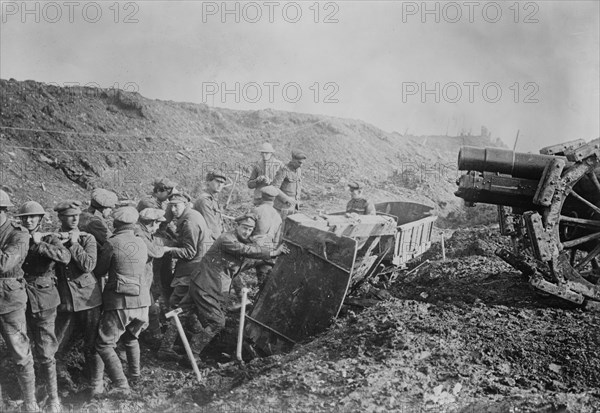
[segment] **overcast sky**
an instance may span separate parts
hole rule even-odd
[[[477,2],[412,2],[374,1],[302,2],[202,2],[198,1],[94,2],[21,2],[3,1],[0,35],[0,77],[60,84],[97,84],[103,87],[126,86],[149,98],[200,103],[237,109],[275,109],[322,114],[364,120],[385,130],[418,135],[435,134],[457,134],[464,130],[478,134],[482,124],[511,146],[517,131],[521,130],[517,150],[536,151],[539,147],[577,138],[590,139],[600,137],[600,31],[600,1]]]

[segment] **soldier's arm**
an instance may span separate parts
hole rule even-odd
[[[195,256],[197,252],[197,243],[200,236],[200,230],[197,225],[192,225],[188,220],[182,227],[182,232],[178,238],[180,241],[176,247],[170,252],[174,258],[181,258],[189,260]]]
[[[252,169],[247,185],[249,189],[254,189],[256,188],[258,184],[257,179],[260,174],[258,168],[256,164],[252,165]]]
[[[267,259],[271,258],[271,253],[272,249],[268,247],[262,247],[258,245],[254,244],[245,244],[240,242],[236,239],[227,239],[222,241],[221,247],[223,251],[228,253],[237,257],[242,257],[260,259]]]
[[[80,235],[79,242],[72,244],[69,248],[72,257],[72,261],[84,272],[91,272],[96,267],[97,259],[97,244],[93,236],[89,235]]]
[[[154,240],[151,240],[145,237],[141,237],[146,244],[148,256],[152,258],[160,258],[164,256],[165,252],[164,246],[165,244],[162,238],[154,238]]]
[[[102,246],[100,250],[100,254],[98,257],[97,264],[94,270],[94,274],[97,278],[103,276],[108,273],[113,255],[114,255],[114,251],[113,247],[111,243],[108,242]]]
[[[280,188],[284,181],[287,176],[287,169],[282,166],[277,172],[273,181],[271,185],[278,189],[279,193],[277,197],[284,202],[285,202],[291,206],[295,205],[295,200],[284,193]]]
[[[39,244],[35,244],[32,246],[32,250],[56,262],[64,264],[68,264],[71,259],[71,254],[70,252],[59,239],[59,238],[54,235],[46,235]]]
[[[11,271],[16,267],[22,264],[26,257],[29,249],[29,234],[23,231],[19,231],[11,235],[8,241],[7,246],[5,249],[0,250],[0,273],[5,273]]]

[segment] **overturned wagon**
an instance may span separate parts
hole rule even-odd
[[[432,223],[438,218],[431,215],[431,207],[413,203],[389,202],[376,205],[377,215],[346,216],[342,214],[324,215],[312,218],[302,214],[287,217],[283,238],[291,250],[290,254],[279,258],[268,281],[263,288],[248,319],[245,335],[258,351],[264,354],[271,354],[284,351],[296,343],[325,330],[337,316],[349,290],[363,282],[376,272],[382,261],[400,265],[426,251],[431,244]]]
[[[497,254],[528,277],[531,285],[543,291],[587,307],[596,309],[600,308],[600,288],[596,285],[600,274],[600,264],[596,261],[600,251],[600,155],[598,139],[586,144],[582,139],[540,149],[540,154],[518,153],[506,149],[462,147],[459,154],[458,168],[468,172],[459,178],[457,195],[469,203],[481,202],[498,205],[501,234],[513,237],[515,247],[513,251],[498,249]]]

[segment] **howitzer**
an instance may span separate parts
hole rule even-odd
[[[459,170],[468,171],[456,181],[459,187],[455,195],[462,198],[471,205],[477,202],[497,205],[501,233],[513,237],[515,253],[502,249],[497,251],[497,255],[527,276],[531,285],[543,291],[600,311],[600,286],[596,285],[600,277],[600,264],[596,261],[600,251],[600,183],[598,177],[600,173],[600,138],[588,143],[578,140],[543,148],[539,154],[519,153],[504,149],[463,147],[460,151],[458,161]]]

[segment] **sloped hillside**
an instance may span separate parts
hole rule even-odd
[[[236,172],[240,172],[240,181],[235,188],[232,205],[239,205],[251,200],[245,177],[249,174],[251,163],[258,159],[257,147],[264,141],[272,142],[277,151],[276,156],[286,162],[293,147],[303,149],[308,155],[305,170],[305,209],[339,210],[347,199],[346,185],[349,180],[359,179],[369,185],[369,193],[377,201],[407,198],[432,204],[442,216],[460,207],[460,200],[454,197],[458,146],[465,144],[483,146],[495,145],[488,137],[418,137],[387,133],[362,121],[270,110],[238,111],[210,107],[206,105],[146,99],[138,94],[119,90],[78,87],[60,87],[29,81],[20,82],[12,80],[0,80],[1,109],[0,139],[1,184],[18,203],[34,198],[50,208],[57,200],[69,197],[85,200],[91,188],[101,186],[114,190],[123,198],[137,198],[150,190],[152,179],[157,176],[170,176],[194,196],[202,189],[203,177],[207,170],[219,167],[234,177]]]

